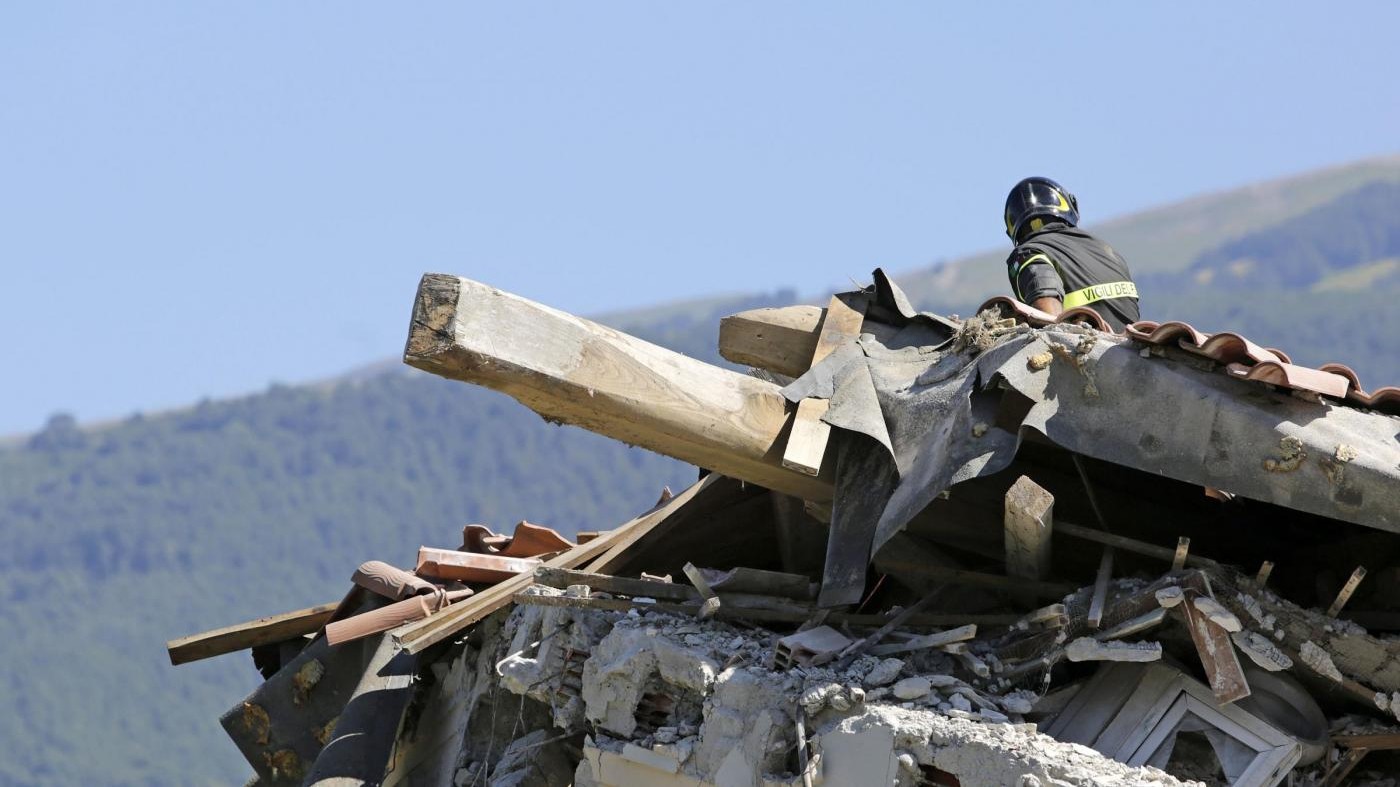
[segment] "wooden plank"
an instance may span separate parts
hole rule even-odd
[[[883,656],[932,648],[973,639],[977,634],[977,626],[973,623],[945,631],[919,636],[901,643],[895,643],[871,647],[867,652],[874,656]]]
[[[1400,733],[1380,733],[1374,734],[1338,735],[1333,737],[1333,741],[1337,746],[1345,748],[1363,748],[1373,750],[1393,750],[1400,749]]]
[[[1189,549],[1191,541],[1189,537],[1179,537],[1171,568],[1172,571],[1179,571],[1184,569],[1189,553]]]
[[[700,619],[705,619],[714,615],[721,606],[721,601],[710,587],[704,577],[693,563],[688,562],[682,568],[683,572],[691,581],[703,600],[697,614]]]
[[[830,426],[821,420],[828,410],[829,400],[808,399],[799,403],[782,461],[785,467],[814,476],[819,474],[826,453],[831,431]],[[823,317],[817,343],[810,362],[810,366],[816,366],[838,348],[857,339],[864,319],[864,313],[853,309],[838,297],[833,295]]]
[[[1114,557],[1113,547],[1105,546],[1102,554],[1100,563],[1097,571],[1086,619],[1088,626],[1093,629],[1099,628],[1103,617],[1107,596],[1108,586],[1112,576]]]
[[[725,317],[720,320],[718,348],[720,356],[734,363],[763,369],[790,377],[798,377],[810,368],[812,357],[818,343],[821,323],[825,312],[820,306],[798,305],[785,307],[754,309]]]
[[[567,569],[542,566],[534,571],[535,583],[558,589],[565,589],[572,585],[586,585],[593,590],[635,597],[647,597],[662,600],[684,601],[699,600],[695,589],[685,585],[642,579],[620,577]]]
[[[815,366],[844,344],[850,343],[859,337],[864,319],[864,312],[852,308],[837,296],[832,296],[823,317],[817,343],[811,358],[811,365]]]
[[[447,639],[510,603],[513,597],[534,581],[532,574],[521,574],[496,584],[443,611],[398,631],[393,635],[396,643],[409,653],[418,653]],[[681,508],[699,492],[722,476],[710,474],[663,505],[584,544],[579,545],[547,561],[544,567],[573,569],[606,553],[615,545],[625,539],[640,537],[639,531],[647,531],[659,525]]]
[[[1341,589],[1326,614],[1330,617],[1336,617],[1341,611],[1362,580],[1366,575],[1367,571],[1364,567],[1358,566]]]
[[[933,602],[944,590],[940,587],[928,592],[916,602],[889,619],[875,631],[866,637],[852,644],[838,655],[842,659],[853,658],[879,642],[896,629],[906,624],[909,619]],[[812,665],[817,666],[831,659],[827,659],[820,662],[814,661]]]
[[[653,533],[657,532],[657,528],[665,526],[667,520],[663,519],[652,527],[634,528],[614,539],[609,547],[602,554],[595,557],[583,567],[585,571],[600,574],[610,573],[621,562],[625,554],[642,539]],[[671,497],[638,517],[644,517],[660,509],[672,501]],[[613,531],[604,531],[601,535],[605,536]],[[709,480],[711,476],[706,476],[701,482]],[[579,541],[580,545],[589,542]]]
[[[1060,520],[1055,523],[1055,535],[1065,535],[1106,545],[1128,552],[1161,559],[1169,562],[1175,560],[1175,550],[1150,544],[1134,539],[1108,533],[1102,530],[1067,522]],[[1192,554],[1187,557],[1185,565],[1203,568],[1218,568],[1219,564],[1215,561]]]
[[[1274,567],[1274,562],[1265,560],[1261,565],[1254,580],[1254,587],[1257,589],[1264,589]]]
[[[1095,639],[1103,641],[1125,637],[1140,633],[1161,624],[1166,618],[1168,610],[1160,607],[1145,614],[1100,631],[1092,635]]]
[[[782,460],[783,467],[812,476],[819,475],[829,442],[831,427],[822,420],[829,408],[829,399],[807,398],[798,403]]]
[[[1187,627],[1205,671],[1208,683],[1217,701],[1222,704],[1231,703],[1250,695],[1251,691],[1238,659],[1228,632],[1199,611],[1189,601],[1175,606],[1185,618]]]
[[[718,348],[721,356],[727,360],[793,378],[800,376],[810,368],[819,342],[825,310],[817,306],[803,305],[750,310],[722,318],[720,324]],[[872,320],[861,325],[860,332],[873,334],[882,341],[886,341],[898,332],[898,328]]]
[[[552,422],[574,425],[751,483],[809,500],[830,501],[833,492],[829,479],[813,477],[781,466],[789,424],[789,406],[776,384],[707,364],[617,331],[464,278],[440,274],[426,274],[420,282],[404,357],[407,364],[448,378],[476,384],[508,394]]]
[[[341,603],[335,602],[265,617],[172,640],[165,645],[172,665],[177,665],[316,633],[324,627]]]
[[[1357,747],[1347,750],[1330,769],[1320,787],[1338,787],[1344,783],[1352,771],[1369,753],[1369,749]]]
[[[1053,495],[1024,474],[1015,481],[1005,495],[1004,526],[1005,532],[1006,572],[1009,576],[1032,580],[1042,580],[1049,574],[1051,561],[1051,537],[1053,530]]]

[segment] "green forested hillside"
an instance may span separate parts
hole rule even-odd
[[[419,544],[455,546],[463,523],[483,522],[503,530],[522,517],[567,531],[609,527],[653,503],[663,483],[675,488],[694,480],[695,469],[575,429],[550,426],[508,398],[394,366],[320,386],[274,387],[263,394],[85,430],[63,415],[21,443],[0,450],[0,559],[1,691],[11,712],[0,717],[0,784],[176,784],[240,782],[247,770],[216,724],[219,713],[237,702],[258,679],[245,653],[172,669],[164,658],[164,640],[194,631],[339,598],[355,566],[368,558],[409,565]],[[1385,260],[1400,214],[1375,207],[1393,195],[1387,188],[1363,189],[1362,169],[1348,168],[1277,187],[1289,198],[1248,191],[1205,199],[1200,209],[1168,208],[1153,223],[1147,213],[1112,225],[1153,230],[1112,239],[1132,261],[1161,259],[1162,249],[1134,245],[1176,227],[1190,256],[1170,266],[1144,265],[1144,317],[1186,319],[1204,330],[1240,330],[1262,344],[1283,347],[1304,364],[1338,359],[1354,366],[1368,386],[1400,382],[1400,289]],[[794,302],[792,291],[745,298],[709,299],[608,317],[610,324],[713,362],[718,316],[754,306]],[[995,275],[981,288],[938,289],[938,271],[893,274],[922,307],[965,313],[1006,286]],[[1197,281],[1198,270],[1248,257],[1264,267],[1287,256],[1315,261],[1312,272],[1242,287],[1214,287]],[[1379,167],[1373,180],[1391,181],[1398,168]]]
[[[176,636],[340,598],[356,565],[371,558],[411,567],[419,545],[456,547],[463,523],[480,522],[507,531],[522,518],[566,532],[611,527],[653,504],[664,484],[678,490],[696,479],[692,467],[576,429],[553,426],[506,397],[393,364],[330,384],[272,388],[263,394],[85,430],[61,414],[21,444],[0,452],[0,630],[3,700],[14,711],[0,716],[0,784],[146,784],[241,783],[248,771],[216,720],[259,681],[246,653],[172,668],[162,643]],[[669,310],[605,317],[620,328],[713,362],[719,315],[793,300],[791,291],[767,295],[697,301]]]

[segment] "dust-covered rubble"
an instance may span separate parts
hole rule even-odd
[[[504,644],[495,664],[500,687],[551,708],[549,729],[520,730],[490,774],[471,771],[485,785],[533,785],[527,776],[553,764],[534,765],[518,753],[557,737],[575,735],[583,755],[572,778],[579,787],[603,787],[646,778],[651,783],[775,786],[800,784],[798,720],[807,732],[802,744],[816,784],[842,785],[884,768],[892,785],[917,785],[930,774],[946,773],[966,786],[1183,784],[1160,770],[1124,766],[1086,747],[1055,741],[1023,721],[1037,695],[1023,690],[993,697],[951,674],[920,671],[915,659],[860,657],[842,669],[797,666],[781,672],[770,668],[776,633],[659,613],[625,614],[520,605],[510,615],[499,638]],[[954,666],[946,654],[930,654],[922,662]],[[571,672],[568,664],[572,653],[588,654]],[[575,692],[568,679],[575,674],[582,678]]]

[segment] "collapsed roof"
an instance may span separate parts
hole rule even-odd
[[[997,298],[967,321],[917,313],[882,271],[871,288],[834,297],[827,306],[758,310],[728,318],[721,327],[721,354],[758,370],[747,376],[695,361],[610,329],[459,277],[429,273],[420,286],[404,357],[410,365],[508,393],[552,422],[574,424],[696,464],[714,475],[653,511],[581,545],[525,527],[511,539],[469,530],[459,550],[423,550],[415,574],[364,568],[345,603],[293,613],[275,628],[236,627],[172,643],[172,661],[258,644],[270,681],[224,720],[262,779],[276,783],[334,775],[415,772],[387,752],[416,740],[424,703],[441,700],[423,682],[529,645],[543,623],[520,616],[542,605],[583,654],[572,672],[537,676],[543,686],[583,702],[578,713],[539,722],[563,731],[520,746],[567,742],[559,757],[581,783],[607,784],[599,768],[639,768],[638,740],[670,753],[650,766],[721,784],[814,779],[809,759],[782,777],[784,759],[757,755],[720,776],[723,756],[703,768],[672,751],[676,739],[719,752],[708,710],[738,673],[669,689],[666,709],[589,704],[589,656],[631,615],[656,621],[700,616],[770,627],[732,641],[770,654],[724,667],[787,677],[789,713],[818,682],[853,685],[840,702],[806,704],[832,753],[871,726],[890,729],[889,763],[908,730],[946,722],[896,720],[867,699],[890,685],[869,680],[874,652],[915,653],[894,670],[916,684],[889,697],[961,723],[972,696],[984,722],[1034,721],[1060,740],[1083,743],[1132,765],[1170,765],[1195,731],[1207,729],[1224,784],[1270,784],[1336,746],[1354,761],[1400,740],[1384,727],[1363,746],[1329,742],[1326,729],[1289,729],[1276,713],[1240,702],[1254,694],[1340,718],[1353,711],[1388,717],[1400,689],[1400,645],[1333,618],[1343,610],[1379,629],[1400,629],[1400,594],[1362,577],[1400,556],[1400,388],[1366,392],[1344,366],[1309,369],[1233,334],[1202,335],[1181,324],[1139,323],[1114,336],[1085,308],[1055,317]],[[438,766],[486,785],[500,783],[503,756],[468,740],[492,677],[480,675]],[[907,783],[988,783],[932,746],[900,772]],[[1183,708],[1156,738],[1125,739],[1107,720],[1132,723],[1131,708]],[[690,736],[660,736],[607,720],[648,714],[698,727]],[[781,570],[758,590],[721,589],[728,575],[704,574],[695,565],[724,570]],[[1105,670],[1087,680],[1079,663],[1160,661],[1164,654],[1196,665]],[[832,634],[841,646],[814,649],[779,635],[795,625]],[[1038,737],[1029,733],[998,748],[1015,771]],[[1041,764],[1020,771],[1033,779],[1090,780]],[[704,713],[676,711],[674,693],[696,692]],[[390,712],[364,713],[361,697],[393,698]],[[800,723],[770,739],[805,749]],[[1144,682],[1169,688],[1149,697],[1126,689]],[[827,756],[835,774],[864,759]],[[543,702],[539,686],[518,684],[514,693]],[[1160,633],[1170,610],[1182,634]]]

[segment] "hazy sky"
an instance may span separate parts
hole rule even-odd
[[[589,313],[698,295],[793,286],[806,293],[864,276],[877,264],[897,271],[1003,244],[999,214],[1007,188],[1024,174],[1051,174],[1077,191],[1087,222],[1198,193],[1400,149],[1400,100],[1393,45],[1400,4],[1240,3],[634,3],[366,4],[348,3],[45,3],[7,3],[0,16],[0,435],[35,428],[55,410],[94,420],[323,376],[400,353],[416,281],[423,271],[457,272],[574,312]]]

